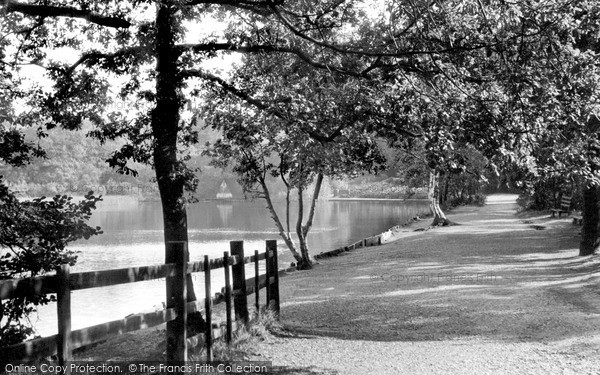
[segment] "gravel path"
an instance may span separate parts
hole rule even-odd
[[[491,196],[483,208],[466,207],[456,210],[450,218],[461,225],[419,232],[407,227],[394,234],[395,241],[382,246],[360,249],[335,258],[324,260],[311,271],[291,273],[281,279],[282,308],[281,319],[288,332],[255,346],[253,360],[271,360],[283,374],[600,374],[600,261],[593,257],[578,257],[578,228],[565,219],[515,215],[514,196]]]

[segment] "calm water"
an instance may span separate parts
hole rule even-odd
[[[78,262],[71,272],[140,266],[164,263],[164,254],[161,211],[159,203],[139,203],[132,201],[117,202],[103,202],[95,212],[91,224],[101,226],[105,234],[73,244],[72,249],[80,251]],[[255,250],[264,251],[264,239],[279,239],[280,266],[288,266],[292,258],[284,244],[279,238],[273,222],[262,201],[246,202],[225,203],[213,202],[202,202],[188,206],[188,214],[190,261],[203,260],[204,253],[214,258],[221,257],[229,248],[229,240],[243,240],[247,255]],[[337,248],[381,232],[428,210],[426,202],[374,201],[322,201],[318,204],[313,227],[309,235],[309,246],[312,254]],[[73,330],[122,318],[131,313],[152,311],[164,301],[165,292],[164,279],[103,288],[75,291],[72,296]],[[32,319],[43,336],[56,333],[56,305],[41,306],[38,316]],[[222,273],[217,270],[213,275],[213,290],[217,292],[224,283]],[[194,274],[195,287],[199,297],[203,297],[203,274]],[[283,207],[279,206],[280,214],[283,221]],[[292,215],[292,231],[295,222]]]

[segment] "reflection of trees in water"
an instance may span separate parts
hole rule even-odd
[[[361,201],[323,201],[318,203],[313,230],[308,239],[313,254],[349,244],[354,241],[382,232],[395,225],[403,223],[416,215],[427,211],[427,202]],[[223,241],[251,239],[278,239],[274,224],[262,201],[202,202],[188,205],[188,225],[191,232],[193,241],[198,242],[219,238]],[[105,233],[86,242],[91,245],[109,246],[115,244],[131,244],[155,242],[162,240],[162,214],[160,205],[155,202],[146,202],[134,205],[110,205],[102,206],[94,213],[92,223],[102,227]],[[283,210],[283,203],[278,203],[277,210]],[[240,232],[239,234],[226,232],[228,231]],[[292,216],[292,225],[296,218]]]
[[[333,248],[343,246],[360,239],[381,233],[393,226],[404,223],[411,218],[428,213],[427,201],[420,202],[374,201],[335,201],[333,202],[321,202],[317,209],[318,214],[315,220],[315,232],[309,240],[314,249],[313,254],[322,251],[332,250]],[[324,244],[331,246],[331,241],[323,241],[324,236],[333,237],[332,241],[339,241],[331,248],[323,248]],[[319,229],[334,229],[334,231],[328,230],[320,233]]]

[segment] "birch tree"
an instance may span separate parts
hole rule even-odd
[[[246,192],[263,199],[280,235],[296,260],[298,269],[312,268],[307,241],[307,237],[312,226],[317,203],[324,178],[349,178],[361,173],[375,172],[382,168],[384,159],[377,145],[374,128],[386,120],[377,113],[377,104],[381,102],[369,82],[323,71],[308,71],[306,67],[289,59],[263,55],[247,59],[233,77],[236,87],[252,96],[254,103],[250,103],[223,89],[212,90],[204,99],[205,105],[202,112],[209,125],[224,132],[221,140],[208,146],[207,154],[213,157],[216,166],[233,168]],[[273,178],[279,179],[286,186],[285,217],[277,212],[268,182]],[[297,209],[294,229],[291,224],[291,192],[295,190]],[[307,212],[305,212],[305,193],[310,193]]]

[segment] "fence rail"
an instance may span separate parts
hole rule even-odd
[[[170,264],[157,265],[95,271],[82,272],[71,274],[69,278],[69,285],[71,290],[80,290],[99,287],[104,287],[171,277],[175,276],[175,264]],[[0,299],[9,299],[21,296],[37,296],[56,292],[58,285],[58,275],[48,275],[38,277],[0,281]],[[205,261],[188,262],[188,273],[204,272],[205,268]],[[225,264],[224,258],[210,259],[210,270],[223,268]],[[256,262],[256,256],[248,256],[243,259],[244,264]],[[240,264],[238,257],[230,257],[229,266]],[[266,259],[265,253],[258,253],[258,260]]]
[[[211,360],[211,348],[213,340],[223,336],[230,343],[233,331],[248,322],[249,316],[246,296],[255,293],[256,299],[254,304],[259,312],[259,289],[267,288],[267,306],[279,314],[279,289],[277,259],[277,242],[269,239],[264,253],[255,252],[252,256],[244,256],[243,241],[230,242],[231,254],[225,252],[223,258],[209,259],[206,255],[204,261],[187,262],[187,242],[170,243],[174,252],[181,251],[179,263],[98,271],[71,273],[68,265],[61,266],[55,275],[0,281],[0,300],[13,298],[51,293],[57,293],[58,334],[29,341],[3,348],[0,363],[7,361],[32,361],[57,354],[60,364],[70,360],[74,349],[103,341],[114,336],[167,323],[167,362],[187,360],[187,350],[202,343],[206,346],[207,360]],[[125,318],[77,330],[71,332],[71,291],[145,281],[165,278],[167,286],[167,309],[129,316]],[[202,271],[205,275],[205,297],[196,301],[188,302],[185,275]],[[187,338],[187,314],[201,310],[205,312],[206,328],[204,332]],[[211,270],[224,269],[225,285],[218,294],[212,294],[210,280]],[[212,324],[212,305],[226,303],[226,321],[221,325]],[[254,263],[255,276],[246,280],[245,267],[249,263]],[[261,259],[265,261],[266,274],[259,275],[259,263]],[[235,317],[230,313],[233,304]],[[229,281],[233,275],[233,286]]]

